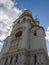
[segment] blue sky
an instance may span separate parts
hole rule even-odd
[[[10,35],[10,32],[12,28],[13,21],[16,19],[18,18],[16,17],[20,17],[19,16],[22,12],[23,10],[27,9],[31,11],[32,13],[32,15],[35,19],[36,15],[38,17],[40,21],[40,25],[44,27],[46,34],[46,43],[48,51],[49,51],[49,0],[8,0],[8,3],[7,0],[1,1],[3,0],[0,0],[0,27],[1,25],[0,30],[0,48],[2,47],[2,43],[4,42],[1,42],[2,41],[9,35]],[[3,26],[4,26],[4,27],[3,28]],[[1,30],[1,28],[2,28],[2,29]]]
[[[24,0],[26,1],[22,0],[16,0],[17,3],[18,1],[17,7],[23,10],[26,9],[30,10],[31,11],[33,16],[36,17],[37,16],[40,20],[40,24],[44,26],[44,27],[46,30],[48,25],[49,26],[48,22],[49,20],[49,0]],[[46,26],[45,27],[45,25],[46,25]]]

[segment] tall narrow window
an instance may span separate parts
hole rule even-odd
[[[13,57],[12,55],[10,59],[10,65],[12,63]]]
[[[34,56],[34,65],[36,65],[37,59],[36,53]]]
[[[7,65],[8,57],[7,57],[5,61],[5,64],[3,65]]]
[[[35,29],[34,34],[34,36],[37,36],[37,33]]]
[[[18,55],[17,53],[15,60],[15,65],[18,60]]]

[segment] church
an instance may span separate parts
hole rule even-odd
[[[45,36],[46,36],[44,28],[38,24],[40,23],[38,18],[35,18],[35,20],[32,16],[32,14],[29,10],[25,10],[19,17],[18,19],[14,21],[14,23],[12,31],[10,35],[11,36],[9,36],[4,40],[4,44],[0,54],[0,65],[49,65],[49,61],[48,54],[46,46]]]

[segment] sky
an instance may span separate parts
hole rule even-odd
[[[36,15],[38,17],[40,21],[40,25],[44,27],[46,35],[45,40],[46,38],[46,44],[48,52],[49,54],[49,0],[0,0],[0,51],[1,51],[5,38],[10,35],[12,28],[13,22],[20,16],[23,11],[27,9],[31,11],[32,13],[32,15],[35,19]]]

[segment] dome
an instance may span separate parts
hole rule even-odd
[[[32,14],[29,10],[25,10],[22,14],[28,14],[32,15]]]
[[[39,19],[36,17],[34,21],[36,21],[34,22],[39,24]]]
[[[25,10],[25,12],[24,10],[22,14],[19,18],[26,16],[30,16],[32,19],[32,13],[28,10]]]

